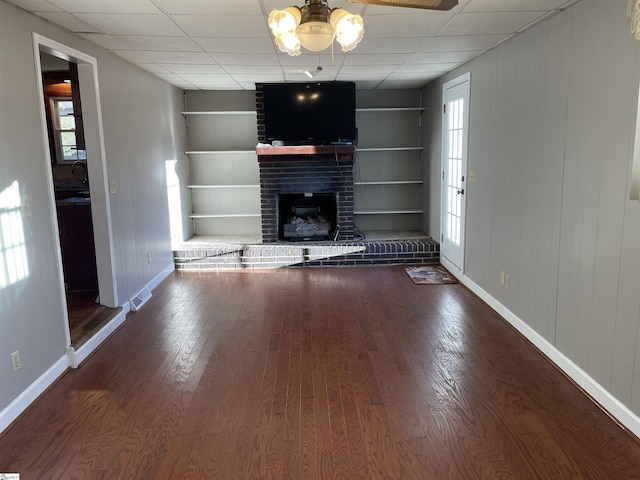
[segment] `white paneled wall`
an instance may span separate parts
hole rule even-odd
[[[0,1],[0,86],[0,103],[3,107],[0,113],[0,193],[16,182],[22,195],[30,196],[31,216],[20,220],[25,236],[27,275],[11,284],[0,286],[0,426],[60,373],[67,365],[65,357],[66,337],[62,279],[58,269],[51,189],[47,174],[51,170],[44,146],[35,70],[33,32],[38,33],[96,59],[104,135],[107,177],[115,182],[116,192],[108,195],[113,229],[113,249],[119,305],[126,305],[130,298],[173,267],[169,228],[165,166],[166,161],[176,161],[176,170],[184,176],[186,140],[184,119],[180,114],[182,107],[182,92],[169,84],[80,38]],[[19,349],[23,367],[17,372],[12,372],[8,353]],[[182,188],[183,201],[187,202],[186,188]],[[0,248],[4,260],[10,253]],[[150,252],[153,262],[147,261]]]
[[[429,196],[423,196],[423,208],[430,209],[428,225],[430,235],[439,237],[439,146],[441,89],[443,82],[470,70],[471,74],[469,169],[476,172],[476,182],[468,184],[465,275],[523,321],[636,414],[640,414],[640,202],[628,200],[640,66],[640,46],[626,29],[626,0],[582,0],[565,11],[473,61],[425,88],[426,120],[423,161],[431,176]],[[499,284],[501,270],[511,274],[510,290]]]

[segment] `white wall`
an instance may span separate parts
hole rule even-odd
[[[468,169],[476,171],[477,182],[467,184],[467,207],[465,275],[529,326],[633,412],[640,415],[640,202],[628,200],[640,67],[640,44],[632,38],[626,26],[626,0],[582,0],[567,10],[427,86],[424,91],[426,107],[423,144],[432,147],[424,156],[424,167],[431,172],[430,193],[423,206],[431,211],[423,226],[434,238],[439,238],[440,113],[442,83],[470,70],[471,74],[470,125]],[[499,282],[501,269],[511,274],[511,288],[507,290]]]
[[[177,159],[182,173],[186,146],[181,91],[94,45],[0,1],[0,164],[0,194],[17,182],[21,195],[29,195],[32,214],[11,228],[24,228],[28,273],[24,278],[0,287],[0,413],[64,355],[66,345],[59,273],[57,262],[47,174],[48,163],[43,144],[34,59],[32,31],[44,35],[97,59],[105,138],[107,175],[116,181],[117,192],[109,196],[113,226],[118,295],[117,303],[122,305],[151,281],[172,266],[165,175],[165,160]],[[14,374],[11,369],[10,352],[20,350],[23,367]],[[147,263],[147,251],[152,253],[153,263]],[[0,255],[9,256],[0,244]],[[2,225],[2,233],[6,235],[8,229]]]

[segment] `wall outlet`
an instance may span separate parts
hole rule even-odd
[[[11,354],[11,360],[13,372],[15,372],[21,368],[21,363],[19,351],[17,350]]]
[[[510,275],[508,274],[505,275],[505,280],[504,284],[507,289],[511,288],[510,287]]]
[[[506,272],[502,271],[500,273],[500,284],[504,286],[505,284],[505,273]]]
[[[111,194],[117,193],[116,192],[116,184],[115,180],[109,180],[109,190]]]

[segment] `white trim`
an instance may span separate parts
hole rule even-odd
[[[70,347],[67,348],[67,355],[69,363],[69,367],[76,368],[84,361],[111,335],[125,322],[127,313],[129,312],[129,301],[126,304],[122,306],[122,311],[120,312],[97,332],[91,336],[88,340],[77,349]]]
[[[589,395],[609,414],[636,436],[640,439],[640,417],[623,404],[584,371],[526,323],[467,276],[462,275],[461,282],[485,302],[524,336],[550,360]],[[446,267],[448,266],[441,259],[441,263]]]
[[[45,372],[19,395],[6,407],[0,413],[0,434],[14,421],[55,381],[68,369],[67,356],[62,356]]]
[[[44,373],[0,412],[0,434],[14,421],[49,387],[70,367],[76,368],[85,360],[113,333],[124,323],[129,312],[129,302],[122,305],[122,311],[77,350],[72,347],[67,347],[64,355],[58,360]],[[153,290],[174,271],[174,264],[172,263],[147,283],[146,288]]]

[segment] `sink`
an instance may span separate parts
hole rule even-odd
[[[63,200],[71,198],[75,198],[90,199],[90,191],[88,190],[77,191],[69,190],[55,190],[55,196],[56,200]]]

